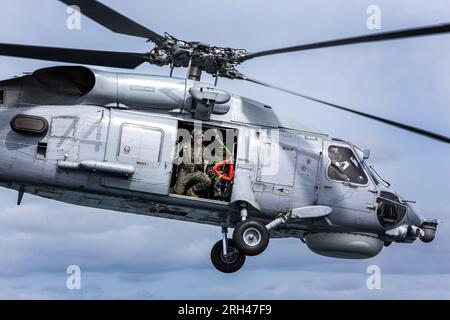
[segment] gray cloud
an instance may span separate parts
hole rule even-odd
[[[224,275],[215,271],[209,262],[209,249],[220,236],[218,228],[72,206],[26,196],[22,207],[14,207],[16,193],[2,189],[0,193],[0,298],[31,299],[53,298],[58,299],[132,298],[153,299],[187,298],[258,299],[361,299],[450,298],[450,228],[448,223],[441,224],[436,241],[431,244],[393,244],[373,259],[361,261],[335,260],[314,255],[297,239],[274,240],[263,255],[248,259],[245,269],[238,274]],[[323,50],[259,59],[242,66],[240,70],[258,78],[325,99],[447,134],[450,115],[448,105],[450,101],[448,67],[450,60],[448,38],[434,38]],[[245,1],[232,0],[227,2],[198,0],[183,3],[173,0],[159,2],[156,14],[154,5],[142,0],[132,3],[112,0],[104,2],[160,32],[167,31],[181,38],[255,50],[366,33],[365,9],[373,1]],[[298,120],[320,128],[334,136],[351,140],[359,145],[372,149],[372,159],[385,177],[403,194],[418,201],[417,207],[426,217],[447,220],[450,215],[449,181],[450,177],[450,151],[446,146],[426,139],[276,92],[236,81],[220,80],[219,85],[228,90],[264,101]],[[1,42],[7,42],[111,50],[144,51],[150,49],[143,40],[114,34],[84,18],[81,32],[65,29],[66,10],[57,0],[39,1],[39,15],[34,14],[35,1],[19,0],[2,8],[0,28],[14,32],[3,32]],[[383,15],[383,25],[386,30],[441,22],[447,19],[447,1],[434,1],[432,6],[421,1],[379,0]],[[0,57],[2,79],[58,63]],[[68,291],[65,286],[66,267],[77,263],[82,269],[82,291]],[[382,291],[371,291],[366,288],[366,268],[373,263],[382,268]],[[168,74],[166,67],[142,66],[136,71],[145,73]],[[201,14],[198,19],[192,19],[192,13]],[[176,73],[183,77],[185,70]]]

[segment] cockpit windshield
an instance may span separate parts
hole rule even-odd
[[[328,156],[330,160],[330,164],[328,167],[327,173],[329,178],[334,180],[364,185],[368,183],[368,179],[361,165],[353,151],[350,148],[341,146],[333,145],[328,146]]]
[[[375,184],[378,185],[382,182],[388,187],[390,186],[389,182],[386,181],[378,172],[374,167],[372,164],[369,164],[365,161],[364,154],[366,152],[354,145],[353,146],[355,149],[356,153],[361,161],[364,168],[365,168],[365,172],[369,174]]]
[[[380,178],[379,175],[374,169],[372,166],[368,166],[369,170],[368,169],[369,174],[376,185],[379,185],[380,183],[381,176]]]

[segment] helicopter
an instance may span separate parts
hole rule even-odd
[[[394,191],[369,163],[370,150],[362,150],[349,141],[335,138],[303,124],[289,122],[271,106],[218,88],[217,79],[222,78],[245,81],[281,91],[445,143],[450,143],[449,137],[305,95],[252,78],[239,72],[238,66],[250,60],[272,55],[381,41],[436,35],[450,32],[450,23],[319,42],[256,52],[181,40],[167,33],[161,35],[134,21],[98,1],[88,0],[58,0],[68,6],[77,6],[82,14],[115,33],[142,38],[155,44],[149,52],[141,53],[75,49],[0,43],[0,55],[79,64],[44,68],[22,76],[0,81],[0,186],[18,191],[17,205],[22,204],[24,193],[76,205],[217,226],[221,228],[221,238],[211,249],[211,262],[216,269],[225,273],[238,272],[245,263],[246,258],[263,253],[273,238],[298,238],[313,252],[323,256],[346,259],[364,259],[374,257],[392,243],[412,243],[418,239],[427,243],[435,239],[438,220],[422,218],[414,208],[413,203]],[[170,76],[161,76],[98,70],[84,65],[129,69],[134,69],[144,63],[170,67]],[[173,77],[174,68],[187,68],[187,78]],[[215,77],[215,84],[201,82],[202,72]],[[185,154],[188,149],[196,153],[196,145],[200,152],[199,162]],[[196,191],[200,179],[205,186]],[[234,229],[232,237],[228,236],[230,227]]]

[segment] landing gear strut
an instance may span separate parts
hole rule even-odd
[[[236,246],[233,240],[227,237],[228,232],[226,227],[222,227],[222,234],[223,238],[216,243],[213,247],[211,251],[211,261],[215,268],[220,271],[224,273],[233,273],[241,269],[245,262],[246,258],[245,254],[240,251]]]
[[[241,203],[241,210],[240,212],[241,220],[237,223],[233,233],[233,239],[228,239],[228,231],[226,227],[222,227],[222,240],[217,242],[212,249],[211,256],[212,263],[218,270],[227,273],[237,272],[243,265],[247,256],[254,256],[263,252],[268,246],[270,237],[269,231],[285,224],[292,219],[317,219],[329,215],[332,211],[331,207],[323,206],[307,206],[281,212],[271,221],[265,225],[257,220],[248,218],[247,207],[245,203]],[[429,231],[430,242],[436,229],[437,222],[430,222]]]

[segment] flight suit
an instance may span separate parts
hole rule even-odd
[[[194,146],[190,143],[183,143],[180,147],[181,158],[182,162],[179,165],[177,181],[174,187],[174,192],[177,194],[184,194],[187,187],[191,187],[195,193],[208,189],[211,185],[211,181],[207,174],[203,172],[204,167],[203,154],[204,150],[203,146]]]

